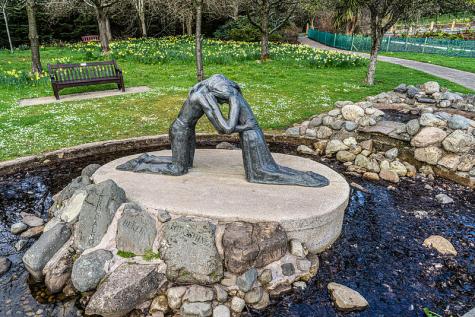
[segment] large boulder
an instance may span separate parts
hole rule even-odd
[[[112,253],[106,250],[100,249],[80,256],[78,260],[74,263],[72,271],[71,278],[73,284],[76,289],[81,292],[84,292],[95,289],[103,277],[105,276],[106,272],[104,267],[106,262],[112,259]]]
[[[467,129],[471,124],[471,120],[470,120],[463,116],[455,114],[456,115],[451,116],[449,120],[448,121],[448,127],[455,130],[456,129]]]
[[[43,270],[43,274],[45,277],[44,282],[51,294],[57,293],[61,292],[66,285],[70,280],[71,272],[73,264],[73,258],[74,254],[71,250],[70,246],[72,241],[68,241],[53,257],[47,264]]]
[[[411,141],[411,145],[415,147],[426,147],[432,145],[441,143],[446,137],[447,133],[443,130],[439,128],[433,127],[424,127]]]
[[[435,127],[445,127],[447,124],[447,122],[437,116],[432,113],[428,113],[428,112],[422,114],[419,121],[420,121],[420,125],[424,126]]]
[[[153,244],[157,234],[156,225],[156,221],[145,211],[140,208],[137,204],[131,203],[126,203],[124,207],[122,215],[118,222],[116,241],[117,249],[124,251],[131,252],[137,255],[143,255],[148,250],[152,250]]]
[[[92,183],[88,176],[79,176],[71,181],[67,186],[53,197],[54,202],[49,211],[49,215],[56,216],[61,210],[65,204],[73,195],[77,190],[81,190],[88,186]]]
[[[167,269],[166,274],[168,279],[177,283],[188,284],[211,284],[219,282],[223,276],[223,268],[222,261],[215,244],[215,226],[209,222],[197,220],[190,218],[182,217],[165,223],[163,227],[163,239],[161,243],[160,251],[163,259],[167,265]]]
[[[456,130],[450,134],[442,143],[444,149],[450,152],[459,153],[464,153],[468,152],[475,147],[475,137],[469,133],[460,130]]]
[[[434,165],[436,165],[438,161],[439,161],[443,154],[443,151],[439,148],[435,146],[430,146],[428,147],[415,149],[414,154],[415,159],[419,161],[428,163]]]
[[[166,281],[165,275],[159,272],[157,266],[153,265],[147,265],[131,264],[125,263],[112,272],[104,282],[99,286],[97,290],[91,298],[86,308],[86,314],[91,315],[97,314],[106,317],[116,317],[125,315],[144,302],[152,298]]]
[[[40,237],[24,255],[23,260],[25,266],[30,273],[36,280],[40,280],[43,276],[42,272],[47,263],[66,242],[67,242],[71,235],[71,231],[67,224],[63,223],[59,223],[50,230],[42,234]]]
[[[432,94],[440,92],[440,84],[434,81],[430,81],[428,82],[427,82],[422,85],[421,86],[421,90],[427,93],[428,94]]]
[[[226,225],[223,237],[223,243],[225,264],[228,271],[238,274],[242,273],[253,267],[262,267],[272,262],[279,260],[287,252],[287,236],[285,232],[278,223],[258,223],[254,224],[243,222],[234,222]]]
[[[364,109],[354,104],[350,104],[345,106],[344,106],[341,111],[343,116],[345,120],[356,122],[362,117],[366,114],[365,113]]]
[[[80,210],[79,217],[75,233],[75,242],[76,246],[80,251],[97,246],[106,232],[119,206],[126,201],[126,196],[124,191],[112,180],[107,180],[98,184],[90,185],[85,188],[86,193],[85,202]]]

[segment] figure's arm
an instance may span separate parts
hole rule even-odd
[[[210,108],[209,110],[205,109],[205,113],[210,120],[213,125],[218,131],[222,133],[229,134],[234,132],[238,122],[239,116],[239,105],[236,96],[232,95],[229,99],[230,112],[229,113],[229,118],[227,121],[223,116],[220,108],[214,96],[210,92],[200,96],[200,102],[202,96],[207,102],[202,105],[208,104]]]

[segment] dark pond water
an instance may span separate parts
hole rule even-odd
[[[425,179],[405,180],[394,190],[388,189],[386,184],[371,183],[347,174],[348,181],[362,185],[368,191],[353,190],[349,207],[346,213],[342,235],[332,248],[320,255],[320,270],[305,291],[289,294],[263,312],[247,312],[253,316],[423,316],[422,308],[426,307],[443,316],[460,316],[475,305],[475,192],[439,179],[429,183],[434,189],[424,189]],[[13,263],[11,270],[0,278],[0,316],[76,316],[81,314],[75,299],[53,298],[40,286],[27,283],[28,276],[21,262],[21,257],[32,241],[21,251],[14,249],[19,237],[10,234],[10,225],[19,220],[18,212],[33,212],[46,218],[52,195],[66,185],[88,162],[79,162],[76,164],[0,178],[0,256],[8,256]],[[335,312],[325,286],[332,281],[344,284],[359,291],[370,302],[370,308],[362,312],[345,314]],[[458,252],[457,257],[445,257],[423,247],[422,240],[433,234],[443,235],[451,240]],[[455,204],[443,207],[433,198],[442,191],[455,199]],[[339,165],[331,160],[322,162],[339,170]],[[280,148],[281,153],[288,150]]]

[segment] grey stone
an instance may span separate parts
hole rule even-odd
[[[430,104],[435,104],[437,101],[434,99],[421,96],[416,96],[416,98],[417,102],[421,103]]]
[[[344,129],[351,132],[352,131],[356,130],[358,128],[358,124],[354,122],[350,121],[345,121],[344,125]]]
[[[286,294],[292,291],[292,286],[286,283],[284,284],[280,284],[276,287],[270,291],[270,297],[273,298],[277,299],[281,297],[284,294]]]
[[[447,133],[443,130],[439,128],[433,127],[425,127],[415,136],[413,137],[411,141],[411,145],[415,147],[425,147],[436,144],[440,144],[447,136]]]
[[[300,127],[290,127],[292,128],[288,128],[285,133],[288,136],[295,137],[299,137],[300,135]]]
[[[398,149],[397,148],[393,148],[385,152],[385,157],[389,159],[389,160],[393,160],[398,157],[399,153]]]
[[[441,100],[438,105],[441,108],[446,108],[450,107],[452,103],[450,102],[452,101],[446,100]]]
[[[328,115],[334,117],[336,117],[341,114],[341,110],[339,108],[335,108],[337,109],[334,109],[328,112]]]
[[[193,283],[206,285],[216,283],[220,281],[223,275],[223,267],[221,259],[215,244],[215,226],[207,221],[199,221],[189,218],[182,217],[165,223],[163,227],[163,238],[160,249],[163,259],[167,265],[167,278],[177,283]]]
[[[91,185],[91,181],[89,177],[85,176],[79,176],[70,183],[62,190],[53,197],[54,203],[50,209],[49,212],[50,215],[56,216],[61,209],[64,205],[67,200],[71,198],[76,191],[83,189],[88,186]]]
[[[331,155],[336,153],[340,151],[347,150],[349,149],[349,147],[345,145],[342,141],[334,139],[335,140],[330,140],[327,145],[325,152],[327,155]]]
[[[347,105],[353,104],[353,102],[351,101],[338,101],[335,103],[335,107],[337,108],[341,108]]]
[[[293,264],[291,263],[285,263],[281,265],[282,273],[285,276],[290,276],[294,274],[295,274],[295,268]]]
[[[31,238],[35,238],[39,236],[43,233],[44,227],[45,226],[39,226],[31,228],[30,228],[22,233],[20,235],[21,238],[27,239]]]
[[[184,303],[181,307],[181,316],[184,317],[205,317],[212,316],[212,307],[211,303],[202,302],[204,303],[199,302],[201,303]]]
[[[264,309],[268,306],[270,305],[270,297],[268,292],[266,291],[264,291],[261,299],[258,303],[251,305],[254,309],[256,309],[260,310]]]
[[[462,316],[463,317],[475,317],[475,307],[473,308]]]
[[[423,113],[421,116],[419,121],[421,126],[438,127],[444,127],[447,125],[446,121],[443,120],[439,118],[435,115],[431,113]]]
[[[293,285],[294,288],[302,291],[306,289],[307,285],[306,283],[302,281],[297,281],[299,282],[294,282]]]
[[[316,135],[318,139],[327,139],[331,137],[333,133],[332,129],[331,129],[328,127],[324,126],[320,126],[316,131],[317,133]]]
[[[112,253],[106,250],[97,250],[90,253],[80,256],[78,260],[74,263],[72,271],[71,279],[74,286],[78,291],[83,292],[95,289],[106,273],[104,266],[107,261],[111,260],[113,256]]]
[[[315,128],[321,126],[322,122],[322,118],[320,117],[316,117],[314,118],[309,122],[309,126],[307,127],[311,128]]]
[[[432,94],[440,92],[440,84],[434,81],[430,81],[428,82],[427,82],[422,85],[421,86],[421,90],[427,93],[428,94]]]
[[[262,271],[258,279],[259,279],[259,281],[262,285],[266,285],[270,283],[273,279],[272,272],[270,269],[266,269]]]
[[[316,131],[317,130],[308,128],[305,133],[305,136],[311,138],[316,138]]]
[[[455,114],[448,120],[448,127],[452,129],[467,129],[470,125],[470,120],[466,118],[463,116]]]
[[[358,292],[347,287],[343,285],[331,282],[333,283],[329,283],[327,287],[331,295],[333,301],[337,309],[344,311],[354,311],[361,310],[365,309],[368,305],[368,303],[364,297]]]
[[[379,164],[376,159],[369,158],[363,155],[364,154],[360,154],[356,156],[355,161],[355,165],[363,168],[371,172],[379,173],[380,169]]]
[[[247,271],[238,277],[236,281],[236,285],[238,286],[240,290],[244,292],[248,292],[250,290],[257,279],[258,273],[256,269],[252,268]]]
[[[80,210],[78,222],[75,232],[75,241],[76,245],[79,250],[84,250],[98,245],[106,232],[119,206],[126,201],[125,193],[113,180],[107,180],[96,185],[94,184],[86,187],[85,190],[87,194],[85,198],[85,202]]]
[[[434,146],[430,146],[428,147],[415,149],[414,154],[415,159],[419,161],[428,163],[432,165],[436,165],[438,161],[439,161],[443,154],[442,150],[439,148]]]
[[[290,247],[290,253],[298,257],[305,257],[306,255],[305,249],[300,241],[295,239],[291,239],[289,243]]]
[[[20,222],[13,224],[10,229],[11,233],[16,235],[21,233],[25,231],[28,227],[27,225],[21,222]]]
[[[24,213],[22,215],[22,222],[30,227],[33,227],[42,226],[44,223],[43,219],[40,218],[32,214]]]
[[[81,176],[85,176],[91,178],[96,171],[102,166],[98,164],[90,164],[83,169],[81,173]]]
[[[306,259],[298,259],[296,265],[297,263],[297,268],[301,271],[302,271],[306,272],[310,270],[311,266],[312,266],[311,261],[310,261]]]
[[[343,127],[344,123],[344,121],[340,120],[336,120],[331,124],[331,128],[335,130],[339,130]]]
[[[452,115],[446,112],[436,112],[435,115],[440,119],[445,120],[443,121],[448,121],[452,116]]]
[[[68,250],[63,248],[55,255],[54,260],[56,261],[50,261],[43,270],[43,273],[45,277],[45,284],[48,288],[49,292],[53,294],[61,292],[66,285],[70,280],[73,263],[73,253]]]
[[[163,223],[167,222],[171,220],[171,217],[168,211],[161,209],[162,210],[158,210],[158,215],[157,217],[160,222]]]
[[[257,304],[262,298],[264,291],[261,287],[254,287],[256,288],[252,288],[249,292],[246,293],[244,298],[246,303],[249,304]]]
[[[450,152],[459,153],[464,153],[468,152],[475,147],[475,137],[469,133],[460,130],[456,130],[450,134],[442,143],[444,149]]]
[[[123,213],[118,222],[116,241],[117,249],[133,253],[137,255],[143,255],[148,250],[152,250],[154,240],[155,240],[157,233],[155,220],[145,211],[139,206],[133,203],[128,203],[123,206]]]
[[[364,109],[356,105],[352,104],[343,107],[341,111],[343,116],[345,120],[350,121],[357,122],[360,118],[364,116],[365,112]]]
[[[159,312],[163,313],[167,313],[169,310],[167,295],[161,294],[154,298],[151,304],[149,309],[149,313],[152,313],[152,317],[154,317],[153,314]]]
[[[444,204],[449,204],[454,202],[454,200],[452,198],[445,194],[438,194],[437,196],[436,194],[436,199],[439,203]]]
[[[461,157],[459,155],[453,154],[449,154],[444,156],[438,161],[438,165],[442,166],[452,171],[456,171],[457,170],[457,166],[459,165]]]
[[[12,263],[11,262],[7,257],[0,257],[0,277],[7,272],[10,268]]]
[[[336,118],[331,116],[327,116],[329,115],[322,117],[322,123],[324,126],[331,127],[331,126],[336,120]]]
[[[221,285],[217,284],[213,286],[216,294],[216,298],[218,302],[222,303],[226,302],[228,298],[228,294],[224,288]]]
[[[178,310],[181,306],[182,302],[182,298],[186,292],[187,288],[183,286],[178,286],[180,287],[174,287],[170,288],[167,290],[167,294],[168,304],[170,308],[174,310]]]
[[[297,152],[301,154],[311,155],[315,155],[316,154],[314,150],[313,150],[309,147],[305,145],[299,145],[297,148]]]
[[[197,285],[191,285],[187,290],[184,295],[182,299],[183,302],[208,302],[213,300],[214,298],[214,293],[212,289],[210,288]]]
[[[475,165],[475,155],[467,154],[461,156],[460,162],[457,168],[460,171],[465,172],[469,172]]]
[[[217,305],[213,310],[213,317],[231,317],[231,313],[230,310],[227,306],[223,305]]]
[[[216,145],[216,149],[235,150],[238,148],[233,144],[228,142],[220,142],[220,143]]]
[[[287,236],[285,232],[279,224],[270,222],[267,223],[263,222],[254,224],[243,222],[233,222],[226,225],[223,237],[224,258],[227,270],[234,273],[239,274],[244,272],[250,268],[255,267],[259,268],[278,260],[287,253]]]
[[[413,98],[420,92],[420,89],[417,88],[411,85],[407,87],[407,96],[412,99]]]
[[[97,290],[92,296],[86,308],[85,313],[89,315],[97,314],[106,317],[121,316],[126,314],[145,301],[151,298],[155,295],[157,291],[166,281],[164,274],[159,273],[155,265],[147,265],[131,264],[125,263],[112,272],[103,283],[101,283]]]
[[[67,225],[63,223],[58,224],[50,230],[41,235],[41,237],[33,244],[31,248],[27,250],[23,257],[23,261],[27,269],[37,281],[42,278],[42,271],[47,263],[54,255],[67,241],[71,235],[71,231]]]
[[[394,92],[401,93],[406,93],[408,89],[407,85],[405,84],[401,84],[395,88],[394,91]]]
[[[238,313],[238,314],[242,312],[245,306],[246,305],[244,300],[243,299],[236,296],[232,298],[230,307],[233,312]]]
[[[25,245],[26,246],[28,242],[29,241],[21,239],[16,242],[14,246],[15,248],[18,252],[24,249]]]
[[[448,92],[446,92],[442,94],[441,99],[445,100],[454,101],[463,100],[463,97],[460,95],[456,93]]]

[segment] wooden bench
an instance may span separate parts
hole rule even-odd
[[[100,41],[100,39],[98,35],[88,35],[86,36],[82,36],[81,38],[82,42],[86,42],[84,43],[91,42],[95,42]]]
[[[110,61],[106,61],[86,63],[76,64],[48,64],[48,69],[54,94],[57,100],[59,100],[59,91],[64,88],[107,83],[116,83],[120,91],[125,91],[125,87],[123,78],[122,71],[116,64],[115,60]]]

